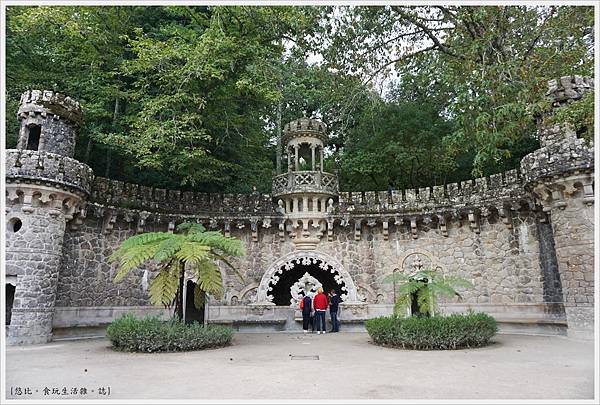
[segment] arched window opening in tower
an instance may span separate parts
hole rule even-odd
[[[41,128],[38,124],[33,126],[29,127],[28,133],[27,150],[37,150],[39,149],[39,145],[41,133]]]

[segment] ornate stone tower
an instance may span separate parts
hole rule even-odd
[[[91,168],[73,159],[74,148],[82,114],[79,104],[69,97],[50,91],[33,91],[23,93],[18,118],[21,124],[17,149],[6,151],[6,276],[17,280],[8,334],[8,344],[44,343],[52,339],[52,322],[58,278],[61,262],[63,241],[66,225],[81,208],[90,191],[90,186],[93,176]]]
[[[321,121],[314,119],[301,118],[287,124],[284,128],[283,142],[287,157],[287,173],[273,177],[273,196],[277,201],[280,211],[286,215],[285,227],[290,236],[298,249],[307,250],[314,249],[326,230],[332,229],[333,224],[328,224],[326,217],[333,208],[334,201],[338,194],[338,180],[335,174],[323,172],[324,147],[327,140],[326,127]]]
[[[555,249],[564,297],[564,305],[567,318],[569,336],[582,337],[593,337],[594,301],[594,194],[593,190],[594,170],[594,157],[593,144],[581,139],[568,125],[548,125],[546,116],[541,119],[538,131],[541,148],[526,156],[521,163],[526,188],[532,192],[537,202],[548,215],[553,229]],[[548,96],[552,97],[555,108],[580,99],[586,91],[593,91],[593,81],[587,78],[566,76],[549,82]]]

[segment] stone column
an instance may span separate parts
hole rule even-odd
[[[324,158],[323,147],[320,147],[320,171],[323,172],[324,168],[324,166],[323,162]]]
[[[295,157],[295,171],[299,171],[299,145],[294,145]]]
[[[315,159],[315,151],[316,145],[312,144],[311,143],[310,149],[311,147],[311,163],[312,171],[315,171],[316,162]]]
[[[291,170],[291,151],[289,147],[285,147],[287,148],[287,169],[289,173]]]

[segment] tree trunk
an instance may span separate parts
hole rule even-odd
[[[276,166],[276,173],[281,175],[282,170],[281,166],[282,158],[282,141],[281,137],[282,127],[282,101],[280,100],[278,104],[277,113],[277,133]]]
[[[118,96],[115,99],[115,100],[112,125],[113,131],[116,131],[117,122],[120,105],[120,100]],[[105,177],[109,177],[111,165],[111,151],[110,146],[107,152],[106,159]]]
[[[179,321],[183,321],[183,304],[184,306],[183,297],[183,292],[185,287],[184,282],[185,270],[185,266],[181,264],[180,265],[181,267],[179,281],[179,286],[177,294],[177,316]]]

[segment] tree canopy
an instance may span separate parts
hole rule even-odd
[[[593,75],[593,8],[576,6],[450,6],[316,7],[184,6],[146,7],[134,6],[86,7],[82,6],[38,7],[12,6],[7,8],[6,64],[7,90],[7,147],[15,146],[19,126],[15,116],[21,92],[31,88],[57,90],[81,101],[85,115],[75,157],[91,166],[98,175],[153,186],[220,192],[270,191],[270,179],[277,166],[276,141],[282,124],[304,115],[321,118],[331,130],[326,169],[339,171],[342,189],[385,189],[390,183],[397,187],[416,187],[455,181],[516,167],[521,157],[536,147],[534,118],[544,107],[545,81],[567,74]],[[593,100],[561,112],[566,121],[583,122],[580,131],[593,131]]]

